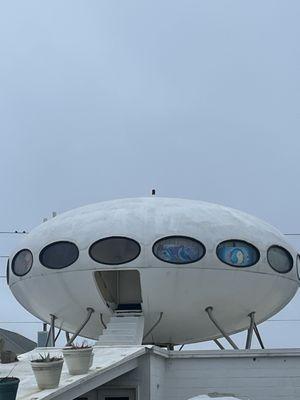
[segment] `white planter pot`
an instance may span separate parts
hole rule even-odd
[[[92,348],[88,348],[76,349],[67,348],[62,350],[64,358],[66,362],[70,375],[75,375],[86,374],[90,367],[92,366],[93,358]]]
[[[58,387],[60,380],[64,359],[56,361],[48,362],[30,362],[37,382],[38,387],[42,390],[46,389],[50,389]]]

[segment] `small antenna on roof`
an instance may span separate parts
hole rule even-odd
[[[156,190],[154,189],[152,189],[152,196],[155,196],[156,194]]]

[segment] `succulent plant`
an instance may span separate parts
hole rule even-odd
[[[44,354],[39,353],[39,358],[31,360],[31,362],[47,363],[50,362],[58,361],[62,360],[62,357],[60,356],[51,356],[50,353]]]

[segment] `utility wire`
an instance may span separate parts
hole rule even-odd
[[[29,232],[25,230],[17,230],[13,231],[0,231],[0,234],[28,234]],[[300,236],[300,233],[284,233],[284,235],[289,236]]]
[[[42,323],[42,321],[0,321],[0,324],[38,324]]]
[[[0,231],[0,234],[27,234],[28,232],[24,230],[23,231],[19,231],[15,230],[16,231]]]

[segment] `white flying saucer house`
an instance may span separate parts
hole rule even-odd
[[[299,284],[297,269],[298,258],[297,253],[278,230],[263,221],[239,211],[214,204],[188,200],[151,197],[109,201],[80,208],[62,214],[42,224],[28,234],[22,243],[11,256],[8,269],[8,283],[15,297],[31,313],[45,322],[52,323],[66,331],[95,339],[102,338],[104,344],[110,344],[111,339],[125,344],[126,338],[109,335],[106,327],[112,324],[116,335],[116,323],[137,321],[135,336],[127,340],[146,344],[171,345],[216,340],[225,335],[235,347],[228,335],[247,329],[251,332],[260,323],[280,311],[294,296]],[[116,322],[116,317],[125,315],[132,319],[120,319]],[[252,337],[248,337],[248,348]]]

